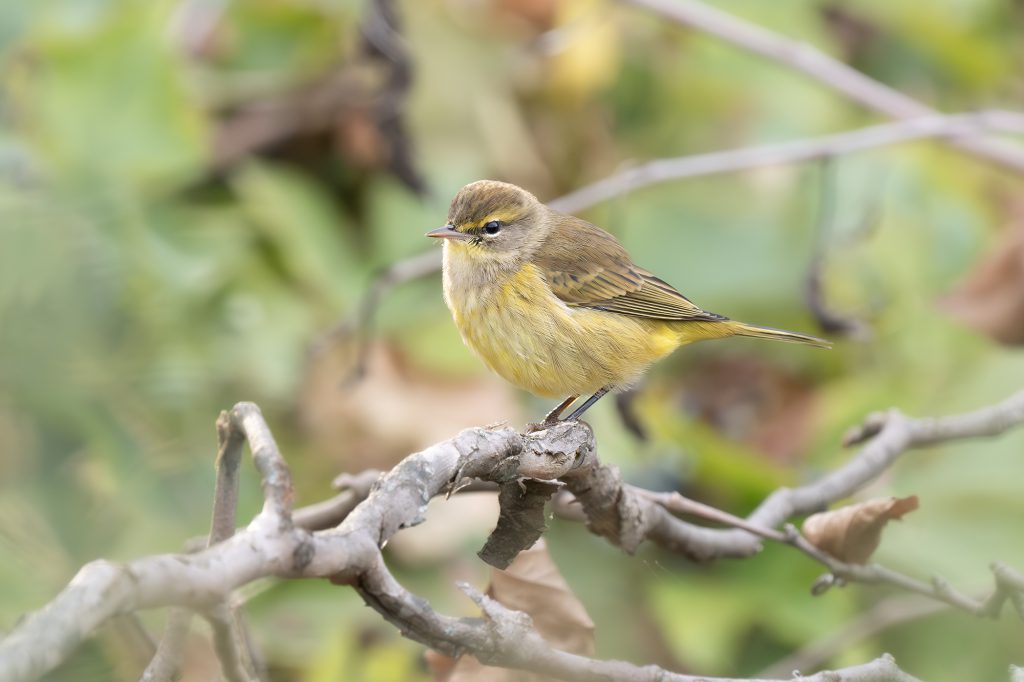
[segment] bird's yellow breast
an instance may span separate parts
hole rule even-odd
[[[605,386],[619,387],[630,384],[652,363],[670,353],[684,341],[676,325],[662,321],[628,316],[580,307],[569,307],[552,293],[539,269],[528,263],[510,272],[492,271],[487,278],[480,277],[479,263],[470,262],[460,246],[445,247],[444,296],[464,341],[493,370],[511,383],[541,396],[554,397],[591,393]]]

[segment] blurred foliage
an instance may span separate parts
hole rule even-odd
[[[601,0],[437,0],[395,3],[400,38],[366,24],[371,5],[353,0],[51,0],[0,3],[0,630],[50,598],[84,561],[174,550],[208,524],[217,411],[245,398],[261,404],[295,472],[300,503],[320,500],[338,471],[390,464],[403,454],[467,425],[534,418],[547,407],[491,378],[462,346],[441,301],[437,276],[409,284],[384,299],[378,317],[379,348],[361,384],[342,383],[352,363],[346,343],[312,355],[313,342],[354,308],[375,270],[428,247],[421,234],[439,223],[456,188],[479,177],[501,177],[549,199],[639,160],[823,134],[873,122],[872,115],[795,72],[624,6]],[[806,481],[844,460],[838,436],[869,411],[895,405],[915,414],[943,414],[994,402],[1022,385],[1024,357],[945,317],[940,301],[1023,215],[1011,208],[1022,179],[940,146],[921,143],[836,160],[836,219],[826,235],[826,292],[833,306],[867,320],[875,335],[825,352],[738,340],[686,349],[656,368],[633,404],[648,439],[627,432],[609,399],[591,411],[604,457],[647,486],[673,487],[744,514],[775,486]],[[751,560],[700,567],[648,547],[630,558],[571,524],[552,520],[549,543],[556,562],[597,625],[597,654],[712,674],[748,675],[841,625],[887,594],[880,588],[854,586],[812,599],[807,588],[819,570],[798,554],[774,546]],[[814,245],[821,168],[811,164],[694,180],[645,189],[588,210],[586,217],[616,232],[640,262],[708,308],[759,324],[813,330],[800,290]],[[1009,0],[938,0],[933,3],[727,0],[720,7],[821,49],[889,84],[946,110],[1024,106],[1023,5]],[[922,509],[888,530],[878,557],[917,576],[937,571],[968,591],[988,589],[987,563],[998,558],[1024,568],[1024,546],[1013,543],[1024,509],[1020,432],[994,441],[955,444],[909,455],[864,495],[919,495]],[[367,609],[353,592],[317,582],[263,584],[249,593],[253,626],[275,680],[426,680],[421,651]],[[1003,679],[1007,663],[1024,657],[1018,623],[978,621],[952,612],[850,644],[833,664],[853,663],[889,650],[906,669],[925,679]],[[455,576],[483,583],[487,575],[474,556],[492,518],[475,513],[476,525],[427,522],[449,551],[446,558],[394,548],[399,577],[447,612],[472,612],[452,587]],[[111,628],[49,679],[134,679],[139,673]],[[200,640],[191,647],[188,680],[210,675],[209,654]],[[258,485],[247,471],[240,519],[258,509]],[[874,206],[881,217],[868,233],[858,229]],[[146,614],[146,624],[158,629],[163,614]]]

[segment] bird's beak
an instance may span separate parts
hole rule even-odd
[[[473,238],[472,235],[465,234],[454,229],[449,224],[426,233],[425,236],[435,238],[462,240],[469,240]]]

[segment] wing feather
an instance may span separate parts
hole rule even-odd
[[[703,310],[661,279],[634,264],[623,246],[610,234],[591,224],[570,216],[556,216],[552,233],[532,261],[542,270],[553,293],[568,305],[604,310],[632,316],[666,320],[721,320],[726,318]]]

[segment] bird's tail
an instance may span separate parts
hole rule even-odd
[[[730,320],[727,324],[734,335],[750,337],[763,338],[808,345],[821,348],[832,348],[832,342],[823,339],[799,333],[738,322]]]

